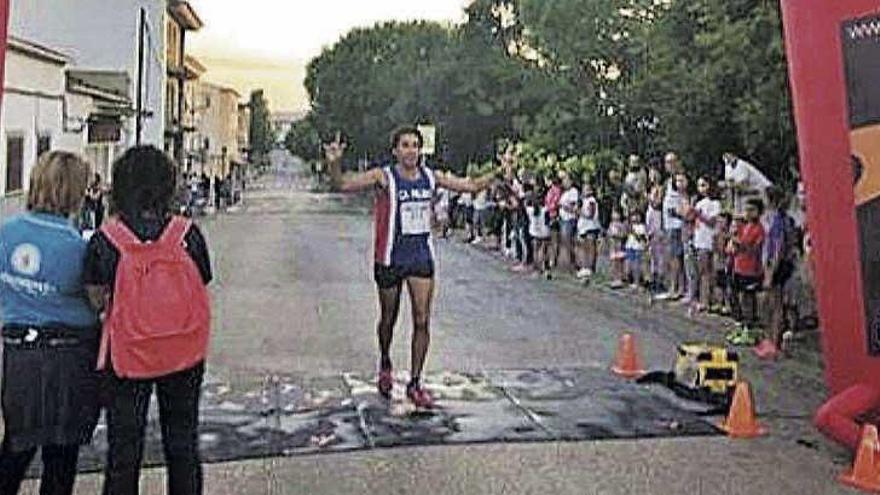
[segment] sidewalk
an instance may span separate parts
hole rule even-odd
[[[829,495],[855,493],[844,489],[833,480],[838,472],[823,456],[807,451],[793,451],[779,447],[773,440],[739,441],[715,438],[694,440],[654,440],[581,443],[502,444],[455,447],[405,448],[358,453],[269,459],[205,466],[205,493],[210,495],[305,494],[319,495],[372,494],[439,494],[632,495],[750,495]],[[146,470],[142,478],[142,495],[164,495],[165,470]],[[78,478],[76,494],[89,495],[100,492],[101,476],[91,475]],[[32,481],[23,494],[37,495]]]

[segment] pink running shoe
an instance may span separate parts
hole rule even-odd
[[[377,383],[377,389],[380,396],[386,399],[390,399],[392,392],[394,382],[392,369],[388,369],[380,370],[379,373]]]
[[[411,400],[416,407],[420,409],[432,409],[434,406],[434,401],[428,390],[421,386],[416,387],[408,384],[406,393],[407,397]]]
[[[763,339],[754,349],[755,354],[760,358],[766,360],[773,360],[778,358],[780,354],[779,349],[773,341],[769,339]]]

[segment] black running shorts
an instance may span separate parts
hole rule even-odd
[[[434,278],[434,269],[433,264],[428,264],[404,267],[394,266],[385,266],[378,263],[374,265],[374,279],[379,289],[389,289],[401,287],[404,280],[411,277],[418,278]]]

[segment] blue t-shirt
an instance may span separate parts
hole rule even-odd
[[[83,281],[83,268],[86,249],[86,242],[66,217],[41,213],[25,213],[11,218],[0,227],[0,305],[3,323],[7,325],[24,325],[42,327],[91,328],[98,324],[96,313],[89,304]]]

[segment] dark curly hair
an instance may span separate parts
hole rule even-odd
[[[165,153],[153,146],[136,146],[129,149],[114,162],[112,173],[112,185],[110,200],[113,211],[129,218],[135,218],[147,213],[165,217],[171,210],[171,203],[176,187],[175,163]]]
[[[401,139],[405,135],[412,135],[416,137],[420,148],[424,145],[424,138],[420,130],[414,126],[406,125],[395,128],[390,137],[391,148],[393,149],[397,147]]]

